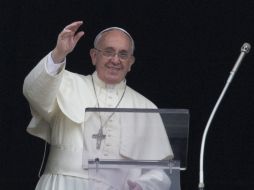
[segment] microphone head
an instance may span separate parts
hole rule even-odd
[[[251,49],[251,45],[248,43],[244,43],[241,48],[241,52],[248,53],[249,53],[250,49]]]

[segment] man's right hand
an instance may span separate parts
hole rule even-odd
[[[57,42],[56,46],[52,52],[52,58],[54,62],[55,63],[59,63],[63,62],[66,56],[71,52],[72,52],[80,38],[84,35],[84,31],[79,31],[81,32],[76,33],[78,29],[83,23],[83,21],[77,21],[68,25],[62,30],[58,36]]]

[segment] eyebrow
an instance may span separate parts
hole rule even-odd
[[[103,49],[106,50],[112,50],[116,51],[115,48],[111,47],[107,47]],[[128,53],[129,51],[125,49],[123,49],[118,52],[124,52]]]

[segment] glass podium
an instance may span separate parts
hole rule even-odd
[[[120,157],[114,156],[103,156],[103,154],[88,156],[83,153],[83,169],[87,170],[92,183],[97,182],[107,184],[105,189],[124,190],[128,190],[137,183],[144,190],[180,190],[180,171],[187,170],[188,137],[189,135],[189,111],[186,109],[140,109],[118,108],[87,108],[85,113],[86,123],[90,121],[95,126],[99,126],[98,131],[102,128],[102,133],[93,135],[94,141],[97,145],[98,152],[104,152],[108,149],[108,138],[114,136],[114,133],[119,135],[119,143],[117,147]],[[166,157],[160,157],[160,150],[167,149],[167,143],[163,143],[163,131],[169,143],[171,153]],[[125,151],[124,146],[131,146],[130,150]],[[152,154],[158,151],[158,156]],[[148,151],[153,150],[151,154]]]

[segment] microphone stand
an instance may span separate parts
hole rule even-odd
[[[245,56],[250,50],[251,47],[250,44],[246,43],[245,42],[241,48],[241,52],[233,68],[230,73],[230,75],[214,107],[206,125],[203,135],[202,140],[200,154],[200,162],[199,181],[199,190],[204,190],[205,185],[204,182],[204,174],[203,167],[204,157],[204,153],[205,143],[207,135],[210,125],[217,110],[228,88],[230,84],[234,77],[234,76],[238,69],[242,61]]]

